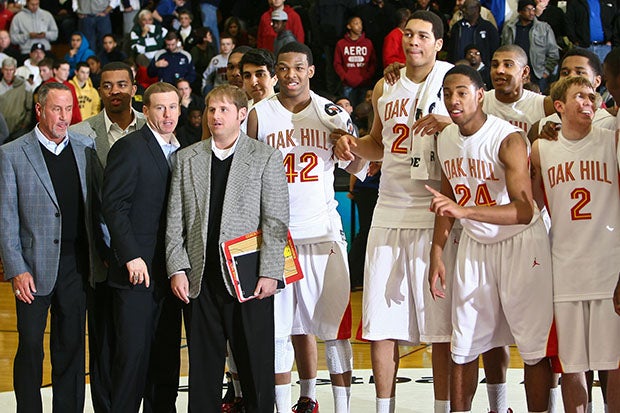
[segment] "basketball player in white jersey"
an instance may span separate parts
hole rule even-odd
[[[451,404],[453,413],[469,411],[477,383],[479,353],[516,343],[525,364],[525,385],[529,412],[543,412],[547,410],[551,372],[546,353],[553,315],[552,306],[551,259],[546,231],[538,210],[533,203],[528,164],[528,143],[522,131],[505,121],[483,112],[482,104],[485,97],[484,84],[478,72],[469,66],[456,66],[447,73],[443,85],[445,105],[454,123],[445,128],[438,139],[438,153],[443,171],[441,192],[428,187],[433,196],[431,207],[436,216],[431,257],[430,284],[434,297],[442,297],[447,286],[445,279],[446,267],[441,257],[454,219],[459,219],[464,228],[459,244],[453,287],[453,315]],[[437,287],[437,280],[441,280],[441,287]]]
[[[335,104],[310,92],[310,79],[315,73],[310,49],[301,43],[290,43],[280,48],[275,71],[280,85],[280,93],[264,100],[254,106],[248,121],[248,134],[280,150],[284,156],[284,166],[289,185],[289,195],[291,207],[290,230],[297,247],[304,278],[286,288],[277,297],[275,303],[276,341],[276,405],[277,411],[288,411],[290,407],[290,371],[292,367],[292,357],[289,350],[288,336],[292,335],[301,387],[300,398],[293,411],[300,413],[319,412],[316,397],[317,351],[315,336],[325,341],[327,366],[331,377],[336,413],[349,413],[350,389],[352,373],[352,352],[349,340],[351,331],[349,299],[350,293],[346,243],[333,189],[335,161],[329,135],[333,128],[352,129],[352,123],[348,114]],[[360,161],[348,165],[347,170],[358,172],[364,166]]]
[[[560,80],[569,76],[580,76],[588,79],[593,86],[595,90],[600,86],[602,79],[602,65],[597,55],[586,49],[576,47],[569,50],[562,58],[559,64],[558,74]],[[555,113],[542,119],[534,124],[528,133],[528,137],[532,143],[540,137],[555,139],[561,123],[559,115]],[[616,130],[616,119],[608,110],[597,110],[592,121],[593,126],[597,126],[605,129]]]
[[[562,127],[557,141],[537,140],[532,146],[533,186],[539,206],[545,204],[550,213],[554,292],[554,310],[559,352],[555,366],[562,374],[562,392],[565,410],[571,412],[585,412],[588,404],[588,391],[585,372],[591,370],[610,370],[610,374],[617,374],[620,361],[620,321],[613,311],[612,293],[620,266],[620,234],[613,228],[620,228],[620,193],[618,183],[617,141],[614,132],[593,126],[593,120],[598,100],[594,87],[586,78],[570,77],[558,81],[551,91],[551,97],[562,120]],[[620,406],[610,407],[611,411],[618,411]]]
[[[439,189],[439,166],[436,162],[434,143],[436,133],[450,122],[441,98],[441,83],[444,75],[453,65],[436,60],[436,54],[442,47],[442,22],[434,13],[419,10],[411,16],[404,29],[403,46],[406,57],[406,64],[397,83],[391,86],[383,79],[376,84],[373,93],[374,119],[370,134],[358,140],[349,135],[342,135],[337,144],[336,153],[340,159],[353,159],[354,154],[365,159],[383,161],[378,201],[374,212],[366,253],[363,302],[363,338],[371,341],[371,354],[376,393],[376,411],[380,413],[395,411],[395,385],[399,356],[399,343],[413,345],[423,342],[432,343],[432,355],[435,398],[435,412],[448,412],[450,408],[449,399],[451,316],[450,300],[433,301],[427,284],[428,264],[434,218],[428,207],[431,197],[425,189],[426,184]],[[416,147],[416,142],[430,141],[427,149]],[[458,234],[453,234],[453,242],[448,246],[455,251]],[[424,164],[424,173],[419,169]]]

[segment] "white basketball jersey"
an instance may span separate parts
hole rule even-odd
[[[577,141],[568,141],[560,132],[558,141],[539,140],[541,171],[544,184],[545,199],[552,223],[550,232],[553,262],[554,288],[554,301],[590,300],[611,298],[613,289],[616,284],[620,267],[620,196],[614,132],[594,126],[589,135]]]
[[[288,184],[290,209],[289,229],[294,240],[299,244],[342,240],[342,226],[340,217],[336,211],[337,203],[334,197],[334,166],[333,147],[329,139],[330,131],[320,120],[313,104],[309,105],[299,113],[292,113],[282,106],[276,95],[254,105],[258,120],[258,139],[263,142],[281,151],[284,159],[284,166]]]
[[[378,115],[383,123],[382,138],[384,149],[378,200],[374,212],[372,226],[387,228],[432,228],[434,224],[434,214],[428,209],[433,196],[424,188],[424,184],[439,189],[441,182],[434,180],[417,180],[411,179],[411,151],[413,133],[410,127],[422,114],[422,108],[418,107],[420,90],[424,84],[417,84],[408,79],[403,72],[398,82],[391,86],[385,84],[383,94],[378,100]],[[432,109],[426,111],[434,113],[447,114],[441,92]]]
[[[502,119],[521,129],[527,133],[533,124],[541,119],[545,116],[544,102],[545,96],[524,89],[521,97],[518,101],[511,103],[505,103],[498,101],[495,95],[495,90],[490,90],[485,92],[483,104],[483,111],[488,114],[493,115]]]
[[[497,117],[488,114],[486,122],[476,133],[470,136],[462,136],[456,124],[448,125],[438,138],[438,153],[442,168],[451,185],[458,204],[462,206],[486,206],[505,205],[511,202],[506,186],[505,169],[499,158],[499,149],[504,139],[511,133],[517,132],[521,133],[520,129]],[[464,230],[472,238],[481,243],[488,244],[499,242],[509,238],[521,232],[538,219],[540,212],[536,208],[534,215],[529,225],[498,225],[465,219],[460,220]]]

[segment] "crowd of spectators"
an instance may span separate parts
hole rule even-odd
[[[314,50],[316,69],[312,88],[330,97],[346,96],[354,106],[364,102],[363,96],[383,74],[384,67],[395,62],[404,63],[405,57],[401,45],[404,25],[413,10],[428,10],[438,15],[445,26],[443,46],[438,58],[454,63],[467,62],[480,71],[489,87],[488,73],[492,54],[501,45],[516,43],[525,50],[529,59],[531,84],[545,92],[557,74],[557,63],[563,52],[574,46],[588,48],[603,59],[612,47],[620,46],[620,23],[615,2],[603,2],[592,0],[573,0],[558,6],[557,0],[504,0],[352,0],[275,0],[223,2],[216,0],[11,0],[0,2],[0,62],[12,57],[16,68],[2,84],[2,95],[15,88],[29,94],[27,108],[33,107],[32,96],[43,81],[40,62],[46,58],[59,59],[69,65],[67,82],[76,75],[78,66],[89,73],[89,81],[74,79],[71,83],[79,88],[76,98],[85,117],[99,106],[90,97],[98,87],[101,68],[109,62],[126,61],[135,68],[137,84],[144,88],[159,80],[175,84],[184,79],[198,96],[225,82],[228,57],[235,47],[244,46],[263,48],[273,52],[290,41],[306,43]],[[13,138],[24,131],[21,127],[37,120],[11,119],[7,122]],[[9,73],[13,61],[8,59],[4,72]],[[141,107],[138,94],[134,107]],[[0,104],[7,97],[0,96]]]

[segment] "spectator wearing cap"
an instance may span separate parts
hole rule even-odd
[[[30,121],[32,105],[32,93],[26,90],[26,83],[22,78],[15,76],[17,65],[17,61],[11,57],[7,57],[2,61],[1,70],[3,78],[0,82],[0,110],[6,121],[12,139],[27,131]]]
[[[515,44],[521,47],[526,53],[528,57],[528,64],[530,67],[530,78],[532,82],[538,84],[542,91],[546,90],[547,82],[547,78],[553,74],[559,60],[559,51],[552,28],[546,23],[538,20],[535,15],[536,9],[536,4],[534,0],[520,0],[517,7],[518,15],[504,24],[501,36],[501,45]]]
[[[22,54],[26,57],[29,53],[31,48],[34,43],[42,43],[48,52],[51,48],[50,42],[55,41],[58,37],[58,28],[54,19],[51,13],[39,8],[40,0],[27,0],[26,7],[20,12],[16,14],[11,23],[10,30],[10,35],[13,43],[18,45]]]
[[[273,46],[274,55],[277,56],[280,49],[284,45],[292,42],[296,42],[297,40],[293,33],[289,30],[287,30],[287,25],[288,17],[287,13],[282,10],[274,10],[271,14],[271,24],[275,33],[276,33],[276,38],[274,39]]]
[[[45,57],[45,49],[42,43],[37,42],[32,45],[29,58],[25,60],[24,65],[20,67],[16,70],[16,75],[26,81],[26,88],[29,92],[33,92],[42,82],[40,71],[38,65]]]
[[[479,0],[465,0],[461,7],[463,15],[463,18],[453,25],[451,30],[447,49],[448,53],[448,61],[452,63],[464,58],[467,59],[465,55],[465,47],[471,44],[475,45],[477,49],[481,54],[481,58],[484,65],[489,66],[491,58],[494,52],[499,46],[499,34],[495,26],[490,22],[481,17],[481,5]]]
[[[196,80],[196,74],[190,53],[181,48],[181,41],[179,35],[173,31],[169,31],[164,39],[165,45],[165,50],[158,51],[151,61],[147,70],[149,76],[156,77],[161,81],[174,84],[180,79],[184,79],[191,83]]]
[[[304,43],[305,39],[304,34],[304,30],[300,16],[292,7],[284,4],[286,0],[268,0],[269,2],[270,8],[262,14],[259,23],[257,35],[257,48],[261,48],[276,52],[273,49],[274,41],[277,36],[272,24],[273,19],[272,15],[273,11],[283,11],[287,17],[287,24],[288,28],[294,35],[298,42]]]

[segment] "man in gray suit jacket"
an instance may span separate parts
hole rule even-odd
[[[106,64],[102,70],[99,91],[104,108],[100,113],[84,121],[70,127],[70,131],[90,137],[94,141],[97,155],[105,168],[110,147],[120,138],[143,127],[146,121],[144,115],[132,109],[132,99],[136,91],[132,68],[121,61]],[[111,374],[112,353],[114,348],[111,304],[111,292],[106,282],[106,272],[101,272],[87,292],[90,383],[93,407],[97,413],[108,413],[111,408],[111,389],[112,385]],[[106,241],[109,246],[109,237],[106,230]]]
[[[103,246],[100,242],[96,253],[95,239],[102,240],[97,222],[98,192],[96,185],[101,179],[101,166],[96,156],[92,140],[83,136],[66,132],[74,109],[71,91],[63,84],[49,83],[41,87],[36,108],[40,121],[33,131],[12,142],[0,147],[0,198],[3,204],[0,219],[0,253],[4,266],[5,280],[10,280],[16,299],[17,326],[19,342],[14,364],[14,385],[18,412],[42,412],[40,391],[43,368],[43,340],[48,312],[51,306],[51,332],[50,341],[52,368],[53,410],[60,412],[82,412],[84,407],[84,348],[86,300],[85,285],[88,280],[94,283],[94,275],[102,270]]]
[[[284,251],[288,227],[288,191],[280,152],[248,137],[240,131],[240,125],[247,114],[247,98],[242,89],[225,84],[211,91],[206,100],[208,123],[212,136],[179,152],[173,172],[168,208],[166,240],[166,260],[173,293],[189,305],[189,411],[219,412],[221,408],[222,381],[227,339],[235,356],[244,397],[246,412],[272,412],[274,401],[274,343],[273,296],[279,285],[283,288]],[[254,299],[241,303],[235,298],[234,287],[226,271],[220,243],[262,229],[262,245]]]

